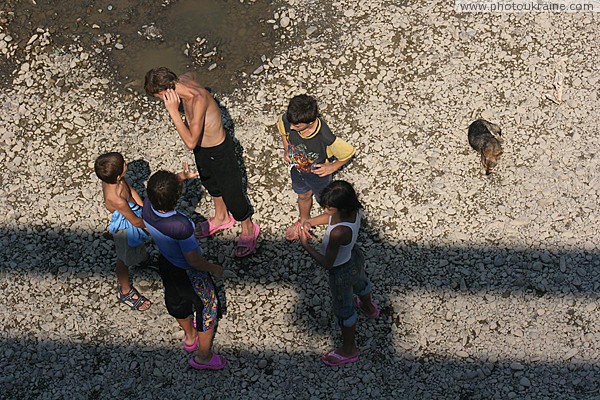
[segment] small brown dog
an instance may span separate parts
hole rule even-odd
[[[501,128],[497,125],[483,119],[478,119],[469,125],[468,132],[468,141],[472,148],[480,153],[481,158],[481,162],[486,171],[486,175],[491,174],[496,166],[499,159],[503,152],[501,144],[503,143],[503,139],[501,137]]]

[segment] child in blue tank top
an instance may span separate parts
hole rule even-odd
[[[373,319],[379,316],[380,311],[372,300],[372,284],[366,276],[364,266],[364,257],[361,251],[355,246],[361,221],[361,205],[352,186],[347,182],[339,180],[332,182],[324,188],[321,194],[321,204],[325,212],[317,217],[307,219],[298,231],[301,244],[314,259],[322,266],[329,271],[329,282],[333,305],[333,309],[341,329],[342,337],[342,346],[323,355],[322,360],[327,366],[336,366],[356,362],[360,356],[355,340],[355,332],[357,317],[355,308],[361,311],[368,318]],[[314,225],[327,225],[320,252],[308,244],[310,236],[309,231]]]

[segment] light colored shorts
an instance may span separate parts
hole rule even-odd
[[[117,258],[123,262],[127,267],[133,266],[142,262],[146,260],[148,256],[146,251],[145,244],[142,244],[134,248],[129,246],[127,240],[126,230],[120,230],[113,234],[113,242],[114,240],[117,256]]]

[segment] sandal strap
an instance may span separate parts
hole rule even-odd
[[[130,306],[132,310],[138,310],[141,305],[148,300],[147,298],[142,295],[132,286],[130,290],[127,294],[123,295],[119,288],[120,301],[128,306]],[[138,299],[132,299],[136,294]]]

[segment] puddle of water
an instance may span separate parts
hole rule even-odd
[[[259,0],[252,4],[242,3],[238,0],[165,0],[166,7],[158,1],[148,2],[143,0],[37,0],[36,4],[26,1],[16,2],[15,13],[18,17],[13,21],[11,28],[21,42],[26,42],[38,26],[50,28],[58,45],[72,44],[72,35],[79,36],[84,47],[100,47],[124,84],[141,91],[145,72],[152,68],[165,65],[179,74],[191,69],[196,70],[200,82],[220,92],[229,92],[238,84],[243,73],[250,73],[261,64],[260,57],[272,53],[276,37],[271,26],[264,22],[273,16],[273,1]],[[144,32],[142,27],[154,25],[162,35],[162,39],[149,40],[137,32]],[[118,38],[125,47],[121,50],[114,49],[114,43],[102,46],[98,46],[98,41],[103,39],[106,33]],[[207,39],[194,55],[185,56],[186,44],[196,44],[196,38]],[[203,65],[196,63],[205,58]],[[210,54],[216,46],[216,54]],[[207,69],[215,63],[213,70]]]
[[[241,76],[241,72],[250,73],[260,65],[261,55],[270,53],[274,39],[267,32],[270,27],[263,21],[273,14],[267,2],[263,1],[250,5],[234,1],[212,0],[181,0],[169,7],[153,22],[162,34],[163,41],[145,39],[139,36],[136,28],[133,37],[128,33],[124,32],[131,42],[126,44],[124,51],[115,51],[113,56],[116,65],[124,79],[134,81],[131,86],[140,89],[145,74],[149,69],[160,66],[166,66],[178,73],[191,69],[196,69],[200,82],[218,91],[229,91],[233,89]],[[195,53],[193,48],[188,49],[189,56],[185,56],[186,43],[192,45],[197,42],[197,38],[206,40]],[[216,46],[216,53],[207,57],[202,56],[212,53]],[[201,66],[197,61],[203,62]]]

